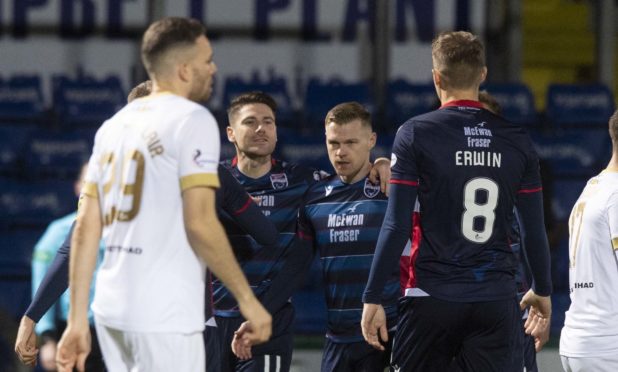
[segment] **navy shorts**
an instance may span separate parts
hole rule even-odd
[[[430,297],[405,297],[400,300],[399,313],[400,317],[393,344],[392,369],[396,371],[407,371],[442,372],[446,371],[521,372],[523,368],[523,362],[521,314],[516,298],[505,300],[484,302],[464,303],[444,301]]]
[[[273,331],[270,340],[263,344],[252,347],[252,359],[245,361],[238,360],[231,350],[231,343],[235,332],[245,320],[242,318],[216,317],[217,327],[206,327],[205,336],[207,372],[225,372],[242,371],[261,372],[265,371],[280,372],[289,372],[291,363],[293,347],[293,331],[294,309],[292,304],[288,303],[273,315]]]
[[[389,366],[390,356],[390,345],[392,341],[392,333],[386,346],[385,344],[385,351],[380,351],[369,345],[366,341],[362,341],[349,343],[337,343],[327,338],[323,352],[321,367],[321,372],[367,372],[382,371]]]

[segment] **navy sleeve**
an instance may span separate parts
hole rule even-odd
[[[276,244],[278,237],[278,232],[274,224],[267,218],[262,213],[259,208],[242,186],[224,167],[220,166],[218,170],[221,186],[217,191],[217,205],[228,213],[232,217],[239,226],[255,239],[257,243],[263,246],[267,246]]]
[[[59,298],[65,292],[68,287],[68,278],[70,251],[70,243],[75,225],[74,221],[70,231],[61,247],[59,248],[55,257],[36,292],[32,301],[25,313],[25,314],[36,323]]]
[[[544,296],[549,296],[552,291],[550,260],[549,246],[545,229],[543,213],[543,201],[542,192],[538,190],[533,191],[523,190],[519,192],[517,200],[517,208],[520,214],[524,232],[525,230],[523,245],[533,279],[533,283],[532,288],[537,295]]]
[[[272,314],[276,313],[290,298],[302,284],[302,282],[312,263],[313,254],[312,241],[303,239],[297,237],[294,241],[289,249],[282,268],[260,300],[267,310]]]
[[[366,289],[363,295],[363,302],[367,303],[380,304],[381,302],[384,286],[392,272],[393,268],[397,268],[403,250],[409,240],[412,227],[412,217],[414,209],[414,205],[417,195],[417,188],[406,184],[395,183],[391,180],[389,200],[384,221],[379,235]]]
[[[380,304],[384,286],[394,268],[398,267],[401,254],[409,239],[412,229],[412,218],[417,195],[418,177],[415,155],[413,148],[414,135],[412,123],[408,122],[399,128],[394,141],[391,159],[392,176],[390,182],[390,193],[386,213],[378,239],[366,289],[363,295],[363,303],[369,303]]]

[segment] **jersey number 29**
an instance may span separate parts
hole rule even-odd
[[[121,178],[119,187],[121,195],[120,202],[126,197],[132,197],[130,208],[120,211],[116,205],[112,205],[109,212],[105,213],[103,219],[105,225],[109,225],[115,220],[125,222],[130,221],[138,214],[140,207],[143,183],[144,181],[144,168],[145,162],[143,154],[136,150],[128,153],[120,165],[121,172]],[[109,167],[109,179],[103,186],[103,194],[105,195],[109,193],[117,180],[116,173],[117,164],[114,153],[108,153],[103,158],[103,167]],[[128,182],[132,177],[133,183]]]

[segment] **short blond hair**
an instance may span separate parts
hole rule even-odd
[[[444,81],[445,89],[468,89],[480,85],[481,81],[480,76],[485,65],[485,49],[480,39],[476,36],[469,32],[462,31],[442,33],[435,38],[432,43],[432,56],[433,68],[439,72]]]

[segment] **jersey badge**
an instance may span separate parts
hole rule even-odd
[[[288,187],[288,179],[286,174],[284,173],[280,173],[276,174],[271,174],[270,177],[271,182],[273,189],[278,190],[278,189],[282,189]]]
[[[380,185],[373,185],[368,179],[365,180],[364,191],[364,195],[369,198],[373,198],[380,193]]]
[[[329,186],[325,186],[325,196],[329,196],[332,192],[333,190],[333,186],[331,185],[327,185]]]

